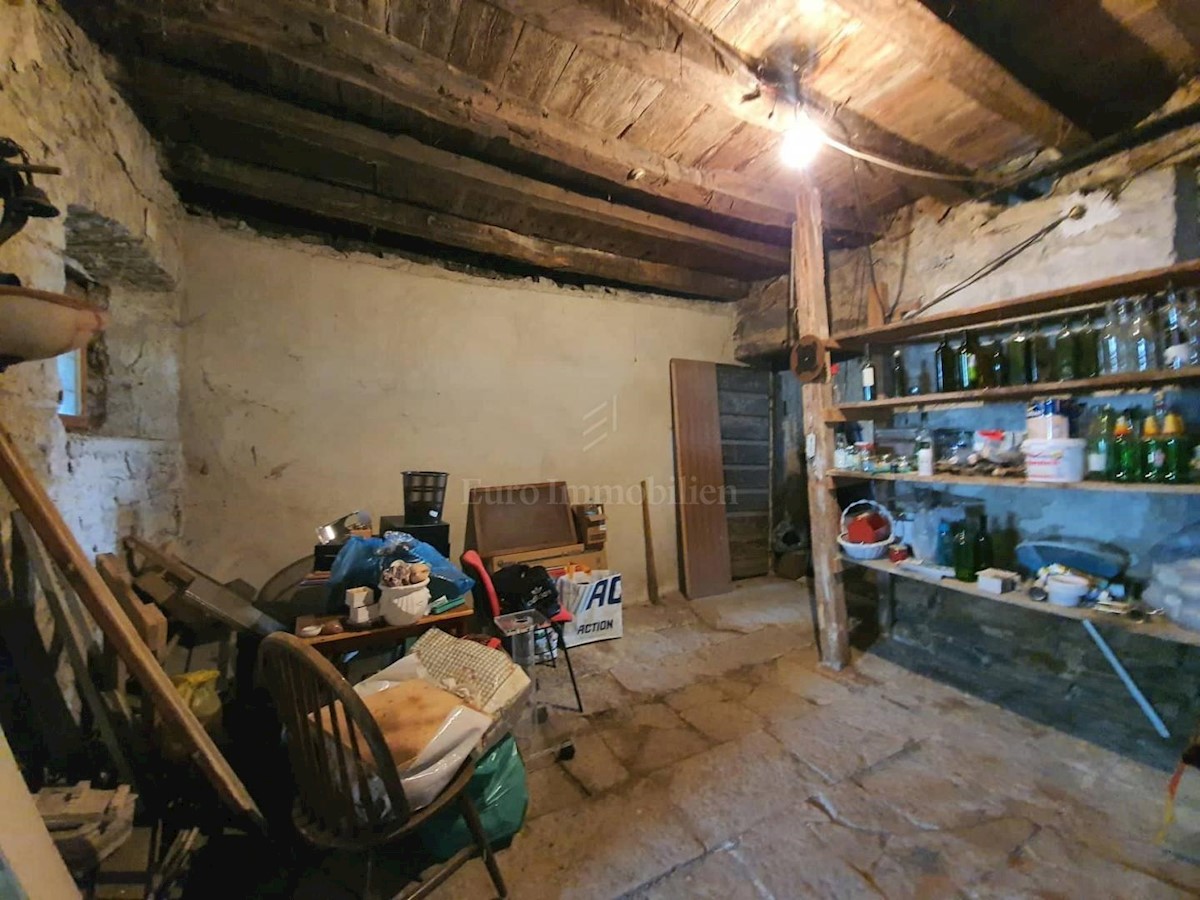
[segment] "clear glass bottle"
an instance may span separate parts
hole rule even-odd
[[[1160,331],[1162,338],[1162,357],[1163,367],[1169,369],[1179,369],[1188,365],[1190,349],[1184,325],[1185,317],[1184,306],[1175,290],[1170,288],[1165,296],[1164,302],[1159,311]]]
[[[927,415],[923,413],[921,424],[915,439],[915,453],[917,461],[917,472],[920,477],[931,477],[934,473],[935,451],[933,437],[927,423]]]
[[[1129,343],[1132,354],[1133,371],[1144,372],[1160,368],[1161,363],[1157,333],[1154,327],[1145,301],[1141,300],[1135,305],[1134,314],[1129,330]]]
[[[866,344],[864,348],[865,352],[860,369],[863,397],[863,401],[874,401],[877,396],[876,381],[877,383],[876,369],[872,360],[870,344]]]
[[[892,397],[899,397],[909,394],[909,386],[907,374],[903,357],[902,348],[896,347],[892,355]]]
[[[1122,340],[1120,304],[1115,301],[1108,305],[1106,314],[1102,327],[1100,342],[1101,368],[1102,374],[1117,374],[1123,372],[1124,360],[1122,350]]]
[[[1105,405],[1094,413],[1090,422],[1087,437],[1086,478],[1090,480],[1104,480],[1111,477],[1112,455],[1112,441],[1114,418],[1114,411],[1111,406]]]
[[[847,470],[850,468],[849,463],[849,444],[846,436],[843,432],[839,430],[836,435],[835,439],[834,460],[834,468],[840,470]]]
[[[1091,378],[1099,374],[1098,353],[1098,333],[1094,326],[1091,316],[1088,316],[1075,324],[1074,330],[1076,345],[1076,378]]]
[[[1189,348],[1187,365],[1192,366],[1200,365],[1200,293],[1195,290],[1191,290],[1186,293],[1187,298],[1183,315],[1183,326],[1187,336]]]

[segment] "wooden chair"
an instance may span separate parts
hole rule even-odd
[[[475,769],[469,761],[432,803],[416,812],[410,808],[402,788],[400,776],[376,721],[353,689],[332,664],[302,640],[285,632],[273,633],[263,640],[259,654],[261,677],[273,699],[283,725],[298,792],[293,811],[295,825],[306,840],[319,848],[365,851],[367,855],[364,896],[369,896],[374,849],[409,834],[438,811],[456,802],[476,844],[458,852],[425,881],[410,886],[396,898],[423,898],[478,852],[482,857],[501,899],[507,896],[503,879],[474,805],[465,789]],[[370,781],[375,778],[377,797],[380,783],[391,809],[372,799]],[[312,715],[327,706],[331,712],[326,718]],[[327,722],[333,734],[324,729]]]

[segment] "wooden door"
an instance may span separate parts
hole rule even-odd
[[[765,371],[730,365],[716,365],[718,411],[731,575],[735,579],[766,575],[770,568],[771,536],[770,504],[771,492],[771,374]]]
[[[724,493],[723,461],[717,383],[717,367],[715,363],[686,360],[671,360],[670,364],[676,484],[677,527],[681,591],[692,599],[724,593],[732,589],[731,568]]]

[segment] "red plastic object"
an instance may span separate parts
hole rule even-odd
[[[866,513],[852,518],[847,525],[847,540],[851,543],[863,544],[874,543],[886,540],[890,535],[890,527],[886,519],[877,513]]]
[[[498,617],[502,613],[499,599],[489,575],[477,551],[473,550],[468,550],[460,556],[460,561],[465,569],[475,578],[484,589],[490,608],[492,618]]]

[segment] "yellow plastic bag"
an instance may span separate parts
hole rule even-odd
[[[207,669],[172,676],[171,680],[177,691],[208,733],[215,736],[221,731],[222,702],[216,687],[220,674],[217,670]],[[188,756],[187,746],[167,727],[160,717],[159,722],[159,738],[164,753],[169,759],[182,760]]]

